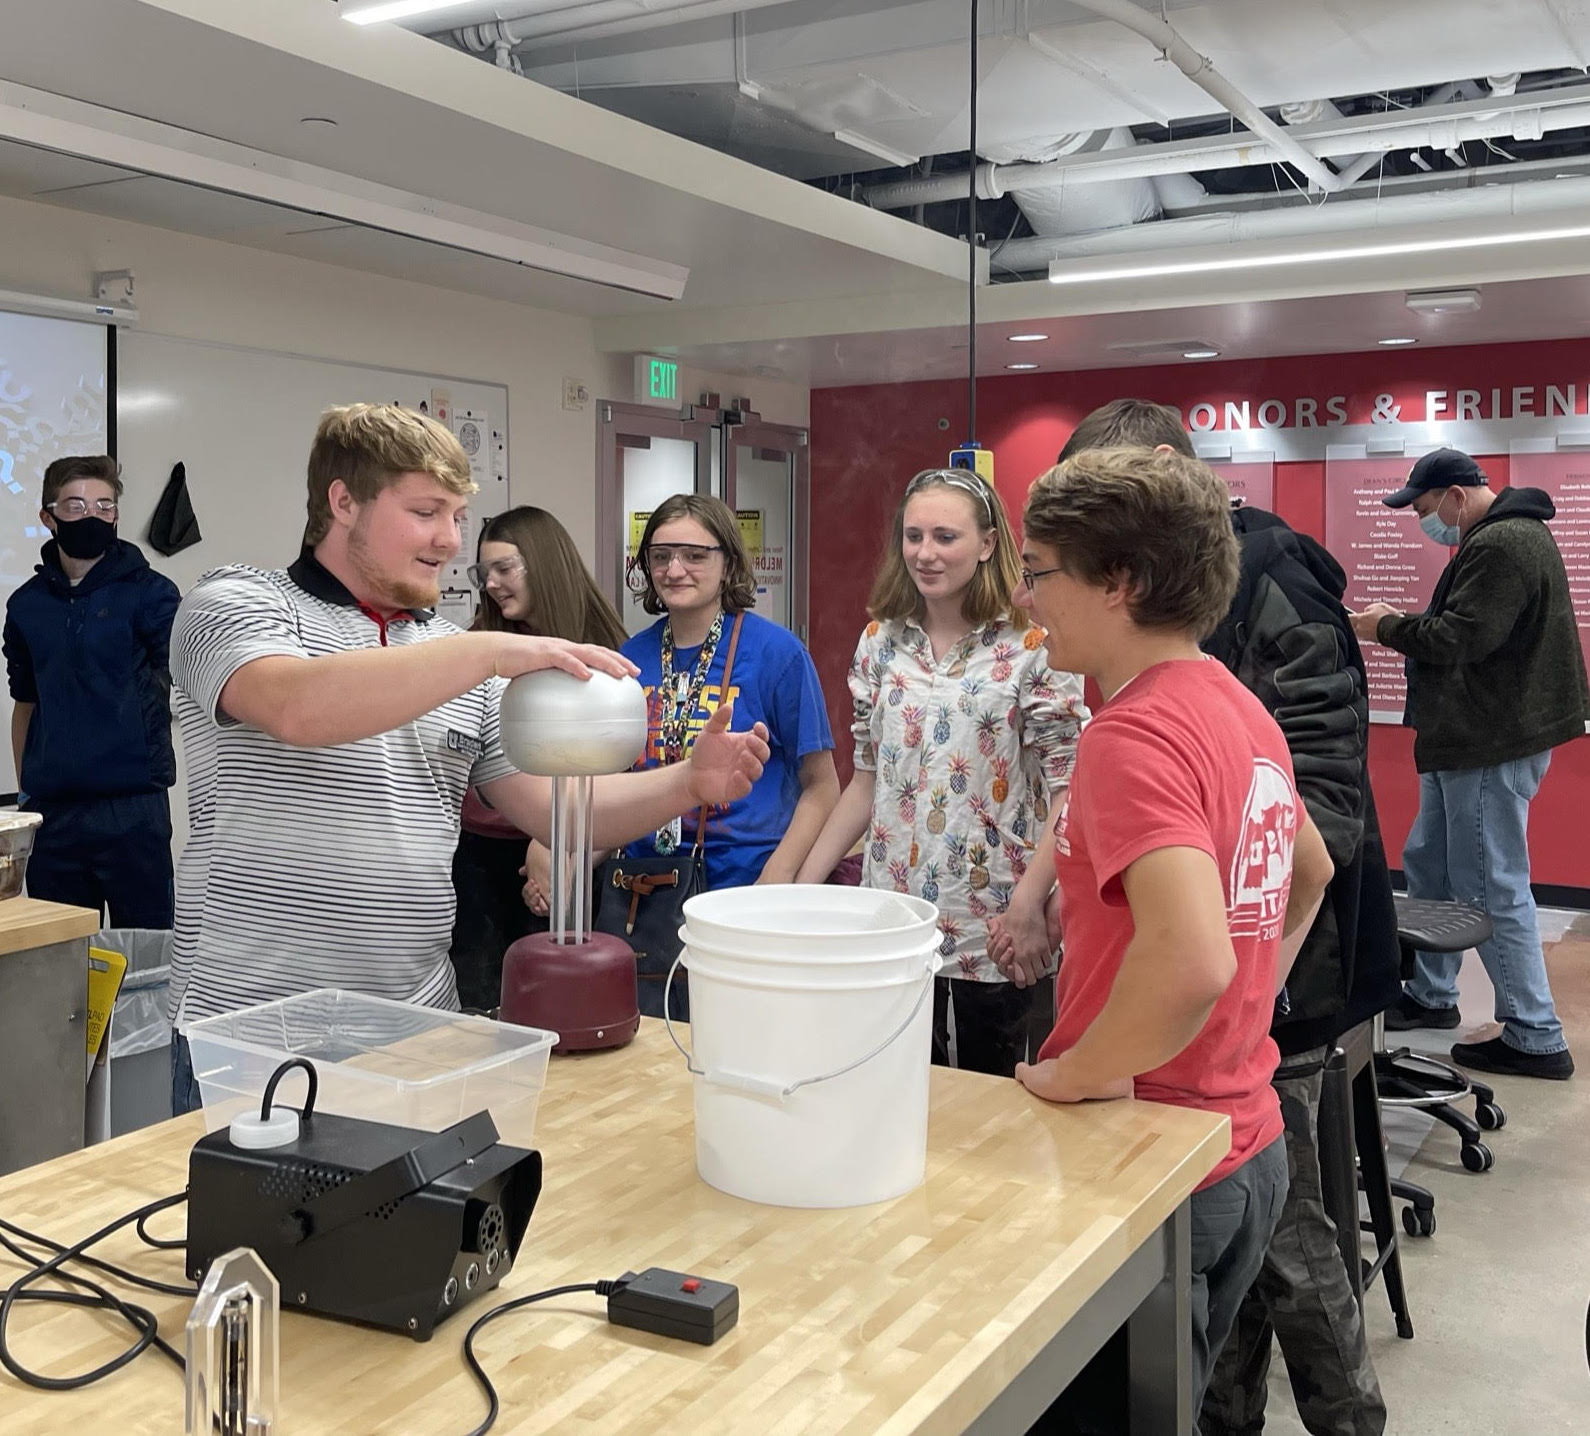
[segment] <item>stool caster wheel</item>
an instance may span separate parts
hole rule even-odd
[[[1499,1130],[1506,1126],[1506,1113],[1495,1103],[1482,1103],[1476,1106],[1476,1122],[1481,1129],[1489,1131]]]
[[[1471,1172],[1480,1173],[1490,1170],[1494,1165],[1494,1156],[1486,1144],[1481,1142],[1464,1145],[1460,1152],[1463,1166]]]
[[[1435,1234],[1437,1222],[1434,1209],[1424,1210],[1409,1206],[1402,1210],[1403,1225],[1408,1235],[1416,1237],[1430,1237]]]

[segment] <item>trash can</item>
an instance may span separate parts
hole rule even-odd
[[[108,1061],[96,1067],[90,1086],[88,1141],[92,1142],[134,1131],[171,1117],[170,1023],[165,1012],[174,934],[168,930],[103,930],[89,945],[118,952],[127,958],[127,968],[105,1040],[109,1043]]]

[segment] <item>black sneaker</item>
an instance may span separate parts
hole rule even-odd
[[[1571,1054],[1566,1050],[1549,1054],[1526,1053],[1507,1044],[1500,1036],[1484,1042],[1454,1044],[1451,1050],[1452,1060],[1460,1066],[1489,1073],[1530,1077],[1552,1080],[1566,1080],[1573,1075],[1575,1068]]]
[[[1420,1003],[1405,991],[1384,1014],[1385,1029],[1392,1031],[1403,1031],[1428,1028],[1433,1029],[1455,1029],[1461,1024],[1457,1005],[1442,1007],[1430,1007]]]

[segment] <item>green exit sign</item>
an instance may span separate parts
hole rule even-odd
[[[644,403],[673,406],[679,403],[679,366],[677,361],[650,355],[637,355],[635,361],[635,388],[637,400]]]

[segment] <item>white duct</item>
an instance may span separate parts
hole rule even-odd
[[[1024,191],[1014,197],[1035,233],[1042,236],[1072,235],[1132,225],[1157,217],[1162,210],[1151,178],[1137,178],[1104,185],[1056,186]],[[1079,150],[1095,152],[1135,148],[1136,142],[1129,129],[1123,127],[1094,134]]]
[[[1073,237],[1035,237],[1012,240],[1000,250],[1000,263],[1016,273],[1040,270],[1055,260],[1119,254],[1150,254],[1178,248],[1349,232],[1360,239],[1381,228],[1520,216],[1544,216],[1564,212],[1579,221],[1590,206],[1590,178],[1573,178],[1540,185],[1497,185],[1405,195],[1378,199],[1368,197],[1328,204],[1179,218],[1133,228]]]

